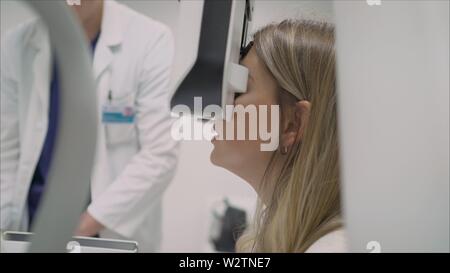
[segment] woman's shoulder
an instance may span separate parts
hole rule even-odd
[[[349,252],[346,233],[344,229],[339,229],[329,233],[325,235],[320,238],[309,247],[306,251],[306,253],[336,253]]]

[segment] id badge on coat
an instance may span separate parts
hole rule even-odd
[[[136,114],[133,106],[124,106],[109,104],[107,104],[102,107],[102,123],[107,124],[129,124],[134,123]]]

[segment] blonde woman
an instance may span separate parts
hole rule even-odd
[[[236,251],[269,252],[345,252],[347,249],[341,214],[338,136],[336,109],[336,87],[334,37],[334,30],[332,24],[303,20],[289,20],[263,28],[254,35],[254,40],[242,61],[249,71],[248,91],[235,99],[235,105],[280,105],[279,133],[280,133],[278,150],[271,152],[260,151],[261,140],[213,140],[214,148],[210,158],[214,164],[227,169],[244,179],[255,189],[259,197],[259,203],[254,224],[247,229],[237,242]]]

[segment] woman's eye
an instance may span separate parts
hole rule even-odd
[[[249,93],[252,88],[251,87],[250,81],[249,83],[248,81],[247,87],[244,93],[235,93],[234,98],[235,100],[242,95],[246,93]]]

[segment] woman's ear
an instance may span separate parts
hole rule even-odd
[[[311,102],[304,100],[295,103],[293,107],[295,107],[291,113],[292,117],[286,117],[287,121],[284,126],[282,135],[281,140],[281,147],[282,151],[286,150],[290,147],[297,143],[301,141],[304,136],[304,133],[307,127],[309,120],[311,108]]]

